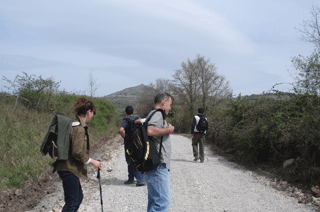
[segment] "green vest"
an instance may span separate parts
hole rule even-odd
[[[55,115],[50,126],[40,149],[41,153],[45,155],[49,152],[48,148],[52,143],[52,137],[56,137],[57,148],[57,152],[58,160],[67,160],[69,154],[70,137],[72,126],[72,121],[70,118],[63,116],[59,115]]]

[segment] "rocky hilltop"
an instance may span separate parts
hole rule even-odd
[[[103,97],[102,98],[114,104],[118,112],[121,114],[123,113],[126,106],[129,105],[133,106],[135,108],[139,103],[139,99],[147,89],[152,89],[152,88],[143,84],[136,86],[127,88],[108,95]]]

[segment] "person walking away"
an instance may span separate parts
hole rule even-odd
[[[200,107],[199,109],[198,107],[198,114],[194,116],[193,120],[192,121],[191,128],[192,144],[194,159],[195,163],[199,158],[202,164],[204,161],[204,146],[206,131],[208,129],[208,125],[207,118],[203,115],[204,111],[204,109]],[[205,128],[201,127],[199,122],[203,122],[200,124],[206,123],[206,127]],[[205,119],[205,121],[202,120]],[[200,152],[200,156],[199,154]]]
[[[74,105],[73,109],[76,116],[73,122],[71,132],[71,138],[70,142],[69,155],[67,160],[58,160],[56,168],[61,179],[63,184],[65,204],[61,212],[74,212],[78,210],[83,199],[83,194],[81,186],[80,179],[87,179],[87,165],[90,164],[94,166],[97,170],[99,169],[101,170],[102,165],[100,161],[94,160],[89,157],[90,144],[89,142],[88,127],[86,126],[86,122],[89,122],[93,116],[96,112],[96,109],[92,101],[84,98],[80,97]]]
[[[166,117],[171,109],[172,102],[172,98],[170,94],[166,93],[161,93],[156,96],[154,101],[155,105],[155,109],[160,109],[163,111],[157,111],[151,118],[148,123],[147,128],[147,134],[154,138],[149,142],[156,142],[157,149],[160,151],[160,143],[162,138],[162,148],[160,157],[161,163],[156,169],[150,171],[145,174],[147,184],[148,192],[148,204],[147,211],[149,212],[160,211],[165,212],[169,211],[170,206],[171,202],[170,185],[169,174],[170,169],[171,147],[170,134],[174,133],[174,126],[168,124],[164,117]],[[148,114],[147,118],[154,112],[152,111]]]
[[[133,121],[142,123],[140,122],[142,121],[133,115],[134,111],[132,106],[127,106],[125,110],[126,116],[126,118],[122,120],[121,126],[119,130],[119,134],[124,138],[124,145],[125,149],[127,149],[127,145],[129,141],[130,137],[128,134],[130,130],[129,131],[130,124],[127,119],[127,118]],[[129,157],[125,154],[126,161],[128,165],[128,180],[123,183],[126,184],[134,184],[134,180],[135,176],[137,180],[136,186],[143,186],[145,185],[145,181],[144,174],[143,174],[137,170],[132,162]]]

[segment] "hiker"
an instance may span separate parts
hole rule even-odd
[[[204,161],[204,145],[206,130],[208,129],[208,125],[207,118],[203,115],[204,111],[204,109],[200,107],[199,109],[198,107],[198,114],[194,116],[191,126],[192,145],[194,158],[195,163],[198,159],[200,159],[200,162],[203,163]],[[200,127],[201,117],[205,119],[206,127],[205,126],[202,130]],[[200,153],[200,157],[199,157],[199,153]],[[199,149],[198,147],[199,145]]]
[[[134,116],[133,113],[134,111],[132,106],[127,106],[125,110],[126,116],[126,118],[122,120],[121,126],[119,130],[119,134],[124,138],[124,145],[125,149],[127,149],[127,145],[129,141],[130,138],[129,134],[130,130],[129,131],[130,124],[127,119],[127,118],[137,123],[141,123],[141,120]],[[126,184],[134,184],[134,180],[135,176],[137,180],[136,186],[142,186],[146,185],[145,183],[145,179],[144,174],[143,174],[136,169],[134,165],[126,153],[125,155],[126,161],[128,165],[128,180],[123,183]]]
[[[70,146],[68,160],[57,160],[56,170],[57,170],[63,184],[65,204],[61,212],[72,211],[77,211],[83,199],[83,194],[80,181],[79,179],[87,179],[87,165],[90,164],[94,166],[97,170],[100,169],[101,171],[101,162],[93,159],[89,158],[90,142],[89,144],[88,127],[86,126],[86,122],[89,122],[93,116],[96,112],[96,109],[94,105],[90,100],[80,97],[74,105],[73,109],[76,116],[72,124]]]
[[[166,117],[171,109],[172,99],[171,95],[167,93],[161,93],[156,96],[154,101],[155,105],[155,109],[160,109],[163,111],[157,111],[151,118],[148,123],[147,132],[149,137],[150,136],[154,138],[149,142],[155,142],[159,152],[161,147],[161,164],[155,169],[146,173],[145,175],[147,184],[148,192],[148,212],[159,211],[165,212],[169,210],[171,202],[170,186],[169,175],[170,166],[171,150],[171,145],[170,136],[174,131],[174,126],[168,124],[164,117]],[[152,110],[147,117],[151,115],[153,112]],[[162,145],[160,146],[161,138],[162,140]]]

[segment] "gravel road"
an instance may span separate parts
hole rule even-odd
[[[170,211],[175,212],[263,212],[302,212],[317,211],[317,208],[311,205],[299,204],[296,198],[290,197],[283,192],[274,189],[259,180],[258,175],[235,164],[231,163],[216,155],[207,149],[205,151],[206,156],[204,163],[197,162],[193,162],[191,139],[177,135],[171,135],[172,146],[172,150],[170,178],[172,201]],[[127,168],[124,156],[123,146],[119,144],[118,148],[111,153],[113,160],[104,163],[104,171],[101,174],[101,179],[103,195],[103,206],[104,212],[125,212],[129,211],[134,212],[146,211],[147,205],[147,186],[137,187],[134,185],[126,185],[122,183],[127,179]],[[85,197],[79,211],[82,212],[90,212],[101,211],[100,194],[95,171],[92,168],[89,172],[89,180],[82,182],[82,185]],[[29,212],[48,211],[60,211],[64,203],[62,189],[59,182],[57,191],[53,194],[49,195],[35,208]],[[103,163],[103,152],[98,152],[96,156],[101,157]]]

